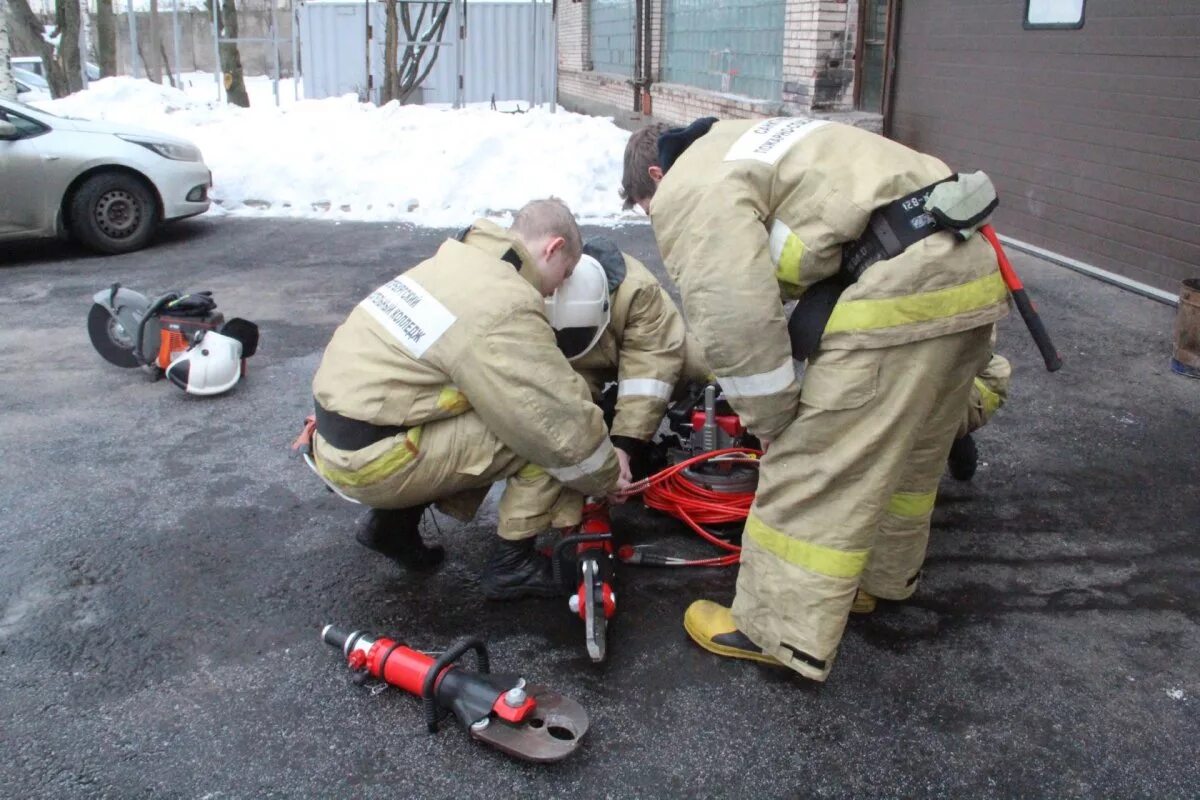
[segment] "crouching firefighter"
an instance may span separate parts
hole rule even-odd
[[[604,237],[594,237],[584,244],[582,257],[574,272],[546,302],[546,312],[565,357],[588,384],[593,400],[603,408],[625,481],[630,479],[631,466],[646,461],[648,444],[659,428],[684,367],[687,335],[683,317],[654,275],[638,260],[621,252],[615,243]]]
[[[499,541],[481,576],[482,592],[491,599],[562,595],[547,557],[534,550],[534,539],[542,530],[579,524],[583,494],[603,495],[618,488],[618,460],[586,386],[558,349],[542,303],[572,271],[581,251],[579,232],[569,210],[557,199],[533,201],[518,212],[508,232],[483,219],[441,246],[434,256],[377,289],[357,306],[329,342],[313,382],[316,427],[312,455],[319,474],[336,491],[371,508],[367,525],[358,532],[358,541],[408,566],[435,566],[442,558],[442,549],[425,547],[418,528],[425,506],[435,501],[443,512],[469,522],[494,481],[507,481],[500,503]]]
[[[722,122],[709,118],[670,132],[655,126],[634,133],[626,148],[622,196],[648,210],[667,269],[680,288],[688,321],[733,408],[766,447],[754,504],[746,522],[737,587],[732,609],[701,599],[686,610],[684,626],[696,643],[717,654],[783,665],[821,682],[829,673],[858,587],[880,598],[902,600],[912,595],[925,553],[935,494],[974,379],[989,359],[993,324],[1007,314],[1008,292],[989,242],[972,234],[995,206],[994,189],[982,173],[955,176],[943,162],[861,129],[835,123],[784,118]],[[793,357],[808,361],[801,392]],[[790,320],[785,320],[782,300],[799,300]]]

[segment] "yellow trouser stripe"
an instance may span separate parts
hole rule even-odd
[[[1002,400],[999,395],[991,390],[980,377],[974,378],[974,384],[981,397],[982,408],[985,419],[990,417],[1002,404]]]
[[[796,539],[765,524],[754,515],[750,515],[746,521],[745,532],[759,545],[779,559],[816,573],[838,578],[852,578],[862,574],[870,550],[839,550]]]
[[[421,427],[416,427],[408,431],[405,437],[397,445],[357,470],[344,470],[330,465],[318,458],[316,462],[321,475],[331,482],[343,487],[364,487],[378,482],[410,464],[419,453],[419,446],[421,435]]]
[[[898,492],[892,495],[888,505],[887,512],[896,516],[910,518],[919,518],[929,515],[934,508],[937,491],[935,490],[930,492]]]
[[[835,307],[825,328],[825,334],[886,328],[947,318],[988,307],[1007,300],[1008,291],[1000,274],[995,272],[966,283],[940,290],[892,298],[859,300],[839,302]]]

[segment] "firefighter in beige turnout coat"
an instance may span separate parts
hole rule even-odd
[[[634,133],[627,148],[624,196],[648,209],[667,269],[680,288],[688,321],[724,391],[748,428],[768,444],[756,497],[745,527],[741,566],[732,610],[704,600],[695,602],[684,617],[691,638],[715,653],[787,665],[808,678],[826,679],[858,587],[887,600],[910,597],[924,556],[936,490],[973,381],[988,360],[993,324],[1007,313],[1007,292],[988,243],[977,235],[960,242],[948,231],[935,232],[893,257],[871,265],[839,297],[806,370],[802,393],[797,383],[781,300],[800,297],[815,283],[840,271],[843,246],[862,236],[873,211],[953,174],[941,161],[857,128],[833,123],[779,119],[701,123],[658,140],[655,131]],[[653,135],[658,146],[647,158],[646,135]]]
[[[595,401],[599,403],[607,384],[616,383],[616,406],[610,429],[611,438],[623,459],[638,452],[656,433],[685,367],[687,334],[682,315],[657,279],[640,261],[620,251],[614,242],[604,237],[595,237],[584,245],[585,258],[592,258],[602,267],[607,280],[610,314],[607,325],[588,350],[569,359],[572,366],[585,379]]]
[[[534,243],[481,219],[461,240],[447,240],[433,257],[390,281],[361,302],[333,335],[312,384],[318,414],[313,456],[321,476],[340,493],[376,509],[420,509],[432,501],[457,518],[469,521],[493,481],[508,481],[499,508],[501,544],[482,578],[484,593],[498,599],[532,594],[557,595],[548,560],[532,548],[539,531],[578,523],[583,494],[605,495],[616,487],[619,466],[600,413],[582,380],[559,351],[544,312],[543,297],[555,288],[538,269],[547,259],[530,251]],[[575,238],[574,254],[550,255],[576,263],[579,254],[578,233],[570,219]],[[416,535],[419,510],[406,531],[387,532],[388,536]],[[366,442],[354,436],[374,431],[381,439]]]

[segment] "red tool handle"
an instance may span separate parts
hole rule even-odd
[[[1013,300],[1045,362],[1046,369],[1052,373],[1062,367],[1062,360],[1049,335],[1041,318],[1011,264],[991,224],[980,227],[980,232],[992,246],[996,254],[1001,275],[1012,296]]]

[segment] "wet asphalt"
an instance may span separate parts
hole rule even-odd
[[[731,599],[733,571],[624,568],[608,662],[594,666],[584,652],[581,626],[560,601],[485,603],[476,582],[490,542],[494,504],[469,526],[443,518],[430,536],[447,546],[447,563],[434,575],[408,575],[352,540],[359,510],[326,491],[287,449],[310,405],[309,382],[332,330],[372,287],[431,254],[447,233],[378,224],[204,218],[174,226],[152,249],[122,257],[95,257],[59,242],[0,246],[0,796],[41,798],[968,797],[1192,798],[1200,787],[1200,383],[1169,372],[1173,309],[1019,254],[1013,256],[1067,362],[1060,374],[1047,374],[1016,316],[1001,325],[999,348],[1017,367],[1010,403],[978,437],[983,463],[972,483],[943,482],[924,581],[914,599],[851,622],[830,682],[817,687],[787,673],[712,657],[688,642],[679,622],[695,598]],[[378,693],[351,683],[340,655],[318,639],[330,622],[392,635],[419,649],[439,650],[467,633],[488,639],[495,669],[519,672],[581,701],[591,714],[591,730],[572,759],[551,767],[521,764],[472,742],[456,724],[428,736],[419,702],[393,689]],[[247,380],[225,397],[200,399],[101,361],[84,329],[92,293],[115,281],[143,291],[212,289],[224,313],[258,321],[263,339]],[[674,522],[626,507],[615,518],[624,535],[674,551],[704,553]],[[647,226],[611,231],[624,248],[663,273]]]

